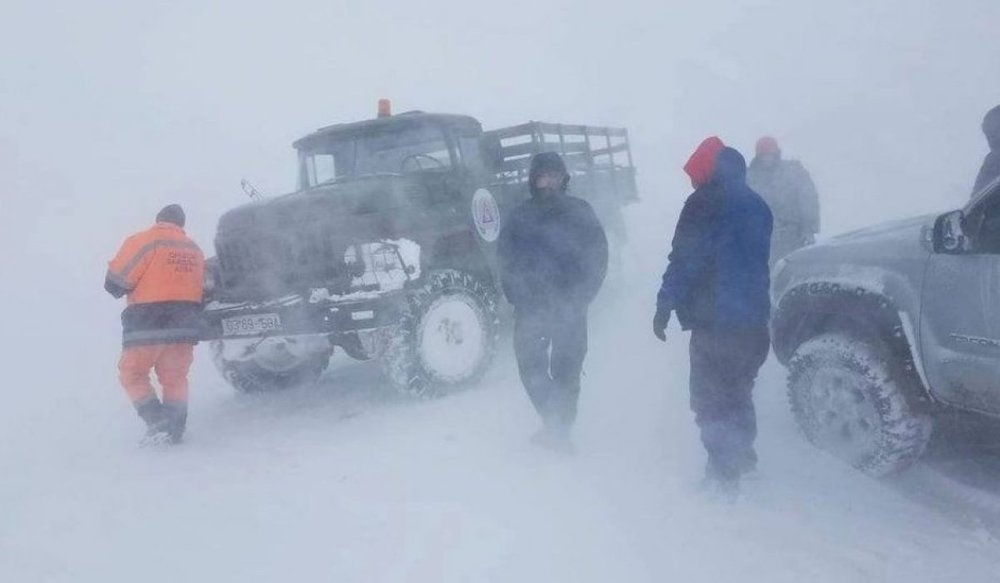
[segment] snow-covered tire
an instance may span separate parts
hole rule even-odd
[[[449,269],[430,272],[423,286],[410,294],[398,325],[385,331],[379,362],[385,376],[392,386],[404,394],[419,396],[436,396],[473,383],[480,378],[492,361],[499,336],[498,295],[493,285],[465,272]]]
[[[870,475],[881,476],[902,469],[917,460],[923,453],[932,432],[931,417],[913,411],[906,399],[900,379],[894,378],[880,347],[842,334],[826,334],[808,341],[799,347],[789,363],[789,398],[793,414],[808,439],[815,445],[830,452]]]
[[[286,389],[315,382],[327,368],[332,354],[332,350],[315,351],[293,358],[279,366],[266,366],[260,361],[252,359],[244,360],[228,360],[225,356],[223,341],[215,341],[211,343],[214,365],[233,388],[242,393],[260,393]]]

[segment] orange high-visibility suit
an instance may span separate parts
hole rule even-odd
[[[198,340],[205,264],[203,252],[183,231],[184,212],[174,204],[162,210],[152,228],[129,237],[109,264],[104,288],[115,297],[127,296],[128,305],[122,315],[124,349],[119,364],[120,381],[140,416],[146,422],[150,434],[167,434],[173,441],[180,441],[186,425],[188,392],[188,374],[193,358],[193,349]],[[150,381],[150,372],[155,371],[162,388],[162,403],[157,396]]]

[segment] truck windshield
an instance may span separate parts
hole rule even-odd
[[[446,169],[451,166],[451,156],[443,131],[435,127],[422,127],[398,131],[386,131],[375,134],[348,138],[332,135],[325,141],[315,144],[311,148],[300,153],[302,161],[302,182],[304,187],[312,187],[344,178],[377,174],[396,174]]]

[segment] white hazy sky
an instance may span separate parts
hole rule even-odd
[[[5,268],[22,283],[4,292],[26,310],[23,326],[78,317],[80,306],[95,306],[94,321],[113,322],[119,306],[100,295],[104,263],[125,234],[146,225],[161,204],[177,201],[187,206],[191,232],[208,248],[218,214],[243,200],[238,181],[245,176],[272,194],[292,188],[295,163],[290,141],[319,126],[373,116],[377,97],[392,97],[397,108],[472,114],[490,128],[532,119],[627,126],[632,133],[648,232],[659,237],[647,252],[661,254],[687,185],[679,168],[690,149],[705,135],[716,133],[746,153],[760,133],[776,134],[790,156],[802,159],[813,173],[822,194],[827,233],[899,216],[959,206],[986,151],[979,125],[984,111],[1000,102],[1000,3],[995,0],[699,1],[475,1],[363,2],[288,0],[279,3],[179,1],[6,2],[0,4],[0,228],[6,243]],[[115,328],[107,348],[114,353]]]

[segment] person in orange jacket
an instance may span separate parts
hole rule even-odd
[[[164,208],[158,213],[154,227],[128,237],[109,264],[105,282],[105,290],[117,299],[127,295],[127,306],[122,314],[123,350],[119,365],[119,379],[139,416],[147,424],[147,439],[153,442],[181,442],[186,425],[188,393],[188,373],[193,360],[194,345],[198,342],[202,306],[205,259],[198,245],[184,234],[185,212],[175,203]],[[154,369],[162,388],[162,402],[151,384],[150,374]]]

